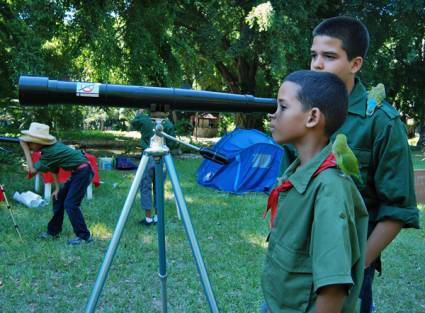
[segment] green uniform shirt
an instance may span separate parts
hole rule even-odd
[[[400,119],[399,113],[389,104],[384,101],[381,107],[370,116],[366,114],[367,106],[367,92],[361,81],[357,80],[349,99],[348,118],[337,133],[344,133],[347,137],[349,145],[358,159],[363,183],[355,181],[362,195],[369,213],[369,219],[373,222],[378,222],[386,218],[390,218],[403,221],[406,227],[419,228],[419,213],[417,207],[415,192],[413,167],[410,149],[408,144],[407,131],[405,126]]]
[[[141,131],[141,146],[143,150],[149,147],[151,138],[154,134],[154,129],[155,125],[154,124],[149,116],[143,113],[138,113],[135,118],[132,122],[133,129]],[[173,124],[167,119],[165,119],[162,124],[163,126],[163,131],[169,135],[175,137],[175,130]],[[171,151],[177,147],[177,143],[171,140],[166,139],[166,144]]]
[[[361,196],[351,178],[344,176],[338,168],[329,168],[312,177],[315,172],[331,152],[331,143],[307,164],[297,170],[299,163],[298,159],[292,164],[281,178],[280,182],[288,177],[293,186],[290,190],[280,193],[276,218],[271,233],[262,278],[262,289],[268,306],[273,313],[313,312],[317,296],[316,292],[320,287],[337,284],[347,284],[348,293],[342,313],[358,312],[357,304],[363,278],[364,260],[367,233],[368,215]]]
[[[52,145],[44,146],[41,150],[41,156],[39,161],[34,164],[34,168],[38,171],[43,172],[49,172],[58,173],[59,169],[60,168],[71,171],[83,163],[88,163],[88,160],[83,154],[80,150],[76,150],[60,142],[57,142]]]
[[[384,101],[381,107],[377,108],[372,115],[367,115],[367,92],[360,80],[356,79],[355,85],[349,97],[348,115],[344,125],[331,137],[333,141],[337,133],[343,133],[347,136],[348,144],[355,154],[359,161],[360,170],[363,183],[355,180],[367,207],[371,224],[370,233],[376,223],[386,218],[391,218],[404,222],[404,227],[410,227],[419,228],[419,213],[416,202],[414,183],[414,175],[410,149],[408,145],[406,128],[400,119],[399,113],[389,104]],[[283,171],[287,168],[294,156],[293,149],[287,147],[282,167]]]

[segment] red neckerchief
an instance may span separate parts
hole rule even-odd
[[[287,178],[282,184],[272,190],[269,196],[266,210],[264,214],[264,219],[266,216],[268,211],[271,210],[270,227],[271,229],[273,226],[274,220],[276,216],[279,196],[279,193],[290,190],[293,186],[291,182]],[[336,161],[335,156],[331,153],[314,173],[312,176],[313,177],[317,176],[320,172],[328,168],[336,167]]]
[[[5,200],[4,191],[3,187],[4,186],[0,185],[0,202]]]

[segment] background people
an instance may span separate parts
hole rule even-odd
[[[39,236],[44,239],[58,237],[62,230],[64,211],[68,212],[67,213],[75,234],[77,237],[68,241],[69,245],[75,245],[85,242],[90,242],[93,240],[86,225],[80,206],[85,194],[87,188],[90,183],[93,176],[93,172],[89,162],[82,152],[71,148],[57,141],[55,137],[49,134],[49,126],[44,124],[33,122],[30,126],[29,130],[21,130],[23,135],[19,138],[28,166],[29,174],[34,175],[38,172],[52,172],[54,180],[55,189],[52,194],[53,208],[53,216],[49,222],[47,231]],[[61,188],[59,187],[58,176],[59,167],[72,172],[71,176]],[[31,156],[31,151],[41,151],[41,155],[40,160],[33,164]]]
[[[150,157],[145,171],[142,178],[140,186],[141,206],[145,213],[145,217],[139,222],[145,226],[149,226],[153,225],[157,222],[156,207],[155,208],[156,198],[154,185],[155,181],[155,163],[154,158]],[[143,151],[149,147],[151,137],[154,135],[154,128],[155,126],[150,116],[141,111],[140,110],[132,122],[132,128],[141,131],[141,147]],[[175,130],[174,126],[168,118],[165,118],[162,123],[165,133],[175,137]],[[177,144],[171,140],[166,140],[166,144],[171,151],[177,147]],[[155,213],[151,213],[153,209]],[[165,177],[165,170],[164,172],[164,179]]]

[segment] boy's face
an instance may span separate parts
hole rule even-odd
[[[277,109],[274,114],[269,114],[270,122],[270,129],[273,138],[278,144],[287,143],[295,143],[304,136],[306,129],[305,125],[308,119],[309,111],[304,109],[297,97],[300,86],[292,82],[287,81],[282,84],[279,90],[277,100]]]
[[[42,145],[37,143],[29,142],[27,142],[28,145],[30,150],[33,151],[39,151],[42,147]]]
[[[362,57],[357,57],[350,61],[348,59],[346,51],[342,49],[342,41],[336,38],[327,36],[315,36],[311,48],[311,60],[310,69],[314,71],[321,71],[330,72],[338,76],[345,84],[350,91],[354,81],[355,74],[360,70],[362,63]]]

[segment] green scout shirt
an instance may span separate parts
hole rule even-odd
[[[52,145],[44,146],[41,150],[41,155],[40,160],[35,163],[34,167],[37,171],[44,172],[49,172],[58,173],[59,169],[60,168],[71,171],[83,163],[88,163],[88,160],[83,154],[80,150],[76,150],[60,142],[57,142]]]
[[[262,289],[268,306],[273,313],[313,312],[317,296],[318,289],[324,286],[338,284],[345,284],[349,287],[348,294],[342,313],[358,312],[357,304],[363,278],[364,260],[367,232],[368,216],[361,195],[350,177],[344,176],[338,168],[329,168],[321,172],[316,177],[312,176],[331,152],[331,143],[307,164],[300,168],[298,159],[290,166],[280,180],[289,179],[293,186],[290,190],[280,193],[277,214],[270,236],[268,249],[262,277]]]
[[[373,222],[379,222],[386,218],[390,218],[403,221],[406,227],[419,228],[419,213],[417,208],[414,184],[414,175],[411,154],[408,142],[406,127],[400,119],[400,115],[391,105],[384,101],[381,107],[371,115],[366,115],[367,105],[367,92],[360,80],[356,79],[355,85],[349,98],[348,118],[341,128],[336,132],[346,134],[349,145],[357,157],[363,182],[355,181],[362,195],[369,213],[369,219]]]
[[[339,130],[331,137],[332,141],[338,133],[343,133],[347,136],[348,144],[358,158],[362,181],[354,180],[362,195],[369,213],[369,218],[372,223],[369,233],[373,230],[375,224],[387,218],[395,219],[404,222],[404,227],[410,227],[419,228],[419,214],[416,202],[414,183],[414,175],[411,154],[407,139],[406,127],[400,119],[399,113],[389,104],[384,101],[381,107],[377,108],[372,115],[367,115],[367,92],[360,80],[356,79],[354,87],[350,95],[347,119]],[[283,172],[294,158],[294,149],[287,146],[285,158],[282,165]]]
[[[143,150],[149,147],[151,138],[154,134],[154,124],[149,116],[143,113],[138,113],[135,118],[132,122],[133,129],[141,131],[141,146]],[[165,119],[162,124],[164,129],[164,132],[171,136],[175,137],[175,130],[173,124],[167,119]],[[170,150],[177,148],[177,143],[171,140],[166,139],[166,144]]]

